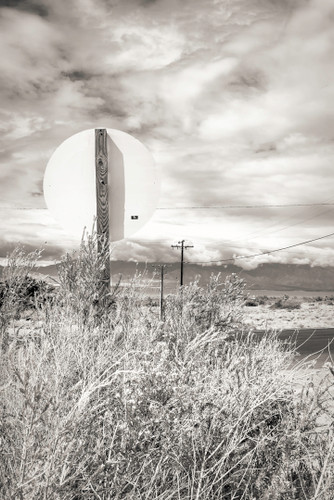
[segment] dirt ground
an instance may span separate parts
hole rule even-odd
[[[249,300],[248,303],[257,305],[245,305],[244,318],[246,323],[257,328],[264,329],[276,329],[274,330],[289,329],[318,328],[334,328],[334,302],[331,300],[319,300],[307,298],[289,298],[285,300],[278,298],[271,297],[263,300],[265,304],[255,304],[262,301],[259,299]]]

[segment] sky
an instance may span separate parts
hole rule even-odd
[[[332,0],[65,0],[0,0],[0,258],[4,258],[19,241],[28,249],[43,248],[43,263],[52,262],[79,244],[56,223],[46,206],[43,194],[43,177],[46,166],[55,149],[67,138],[83,130],[101,127],[119,129],[137,138],[150,150],[160,174],[161,192],[157,210],[149,223],[130,238],[113,244],[112,259],[169,262],[179,260],[179,253],[170,246],[183,239],[194,247],[186,251],[186,259],[193,262],[216,262],[238,257],[235,263],[247,268],[270,262],[334,266],[334,237],[321,238],[333,232],[334,200],[334,79],[334,5]],[[246,257],[316,239],[323,238],[311,243],[258,257]]]

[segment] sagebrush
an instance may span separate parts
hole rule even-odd
[[[331,500],[333,488],[333,418],[331,400],[332,381],[318,385],[304,383],[302,391],[296,389],[294,372],[289,370],[294,356],[293,349],[281,344],[274,333],[268,333],[259,339],[243,326],[244,282],[233,274],[224,282],[213,276],[208,287],[202,288],[195,282],[166,299],[165,321],[160,321],[157,308],[149,307],[138,275],[129,286],[119,286],[107,304],[98,295],[96,285],[101,267],[99,256],[94,255],[94,238],[83,244],[78,253],[63,258],[60,271],[60,286],[55,300],[47,301],[36,311],[33,335],[16,329],[17,316],[8,314],[2,324],[3,343],[1,354],[1,438],[0,489],[2,499],[88,500],[93,499],[199,500],[216,499]]]

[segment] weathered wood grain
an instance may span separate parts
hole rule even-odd
[[[101,255],[105,263],[105,268],[103,272],[101,287],[101,294],[104,295],[110,291],[110,260],[109,237],[109,206],[108,165],[107,134],[107,129],[95,129],[95,155],[96,177],[96,188],[97,218],[96,226],[98,238],[98,251]]]

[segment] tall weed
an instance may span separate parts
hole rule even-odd
[[[41,254],[41,251],[26,253],[22,246],[18,246],[9,256],[7,260],[7,264],[4,268],[2,276],[2,281],[0,303],[0,335],[1,349],[6,349],[9,341],[8,335],[10,326],[15,330],[14,320],[19,318],[21,313],[27,305],[27,294],[25,293],[31,281],[29,278],[30,274],[35,268]]]
[[[196,283],[182,288],[177,295],[168,298],[165,311],[166,322],[159,321],[158,311],[146,306],[144,295],[138,293],[138,277],[127,287],[120,287],[111,307],[102,308],[97,322],[94,287],[98,280],[100,263],[91,240],[80,252],[76,262],[66,257],[60,271],[59,300],[46,304],[40,313],[41,323],[35,337],[30,336],[18,344],[9,338],[7,351],[2,353],[2,367],[0,387],[1,435],[0,495],[2,499],[88,500],[95,499],[197,500],[222,499],[330,500],[333,486],[333,437],[332,433],[333,407],[329,401],[333,384],[330,379],[320,384],[304,383],[301,391],[297,391],[294,379],[297,374],[288,370],[294,355],[293,350],[282,345],[272,332],[259,339],[242,326],[244,282],[234,275],[223,282],[215,276],[205,290]]]

